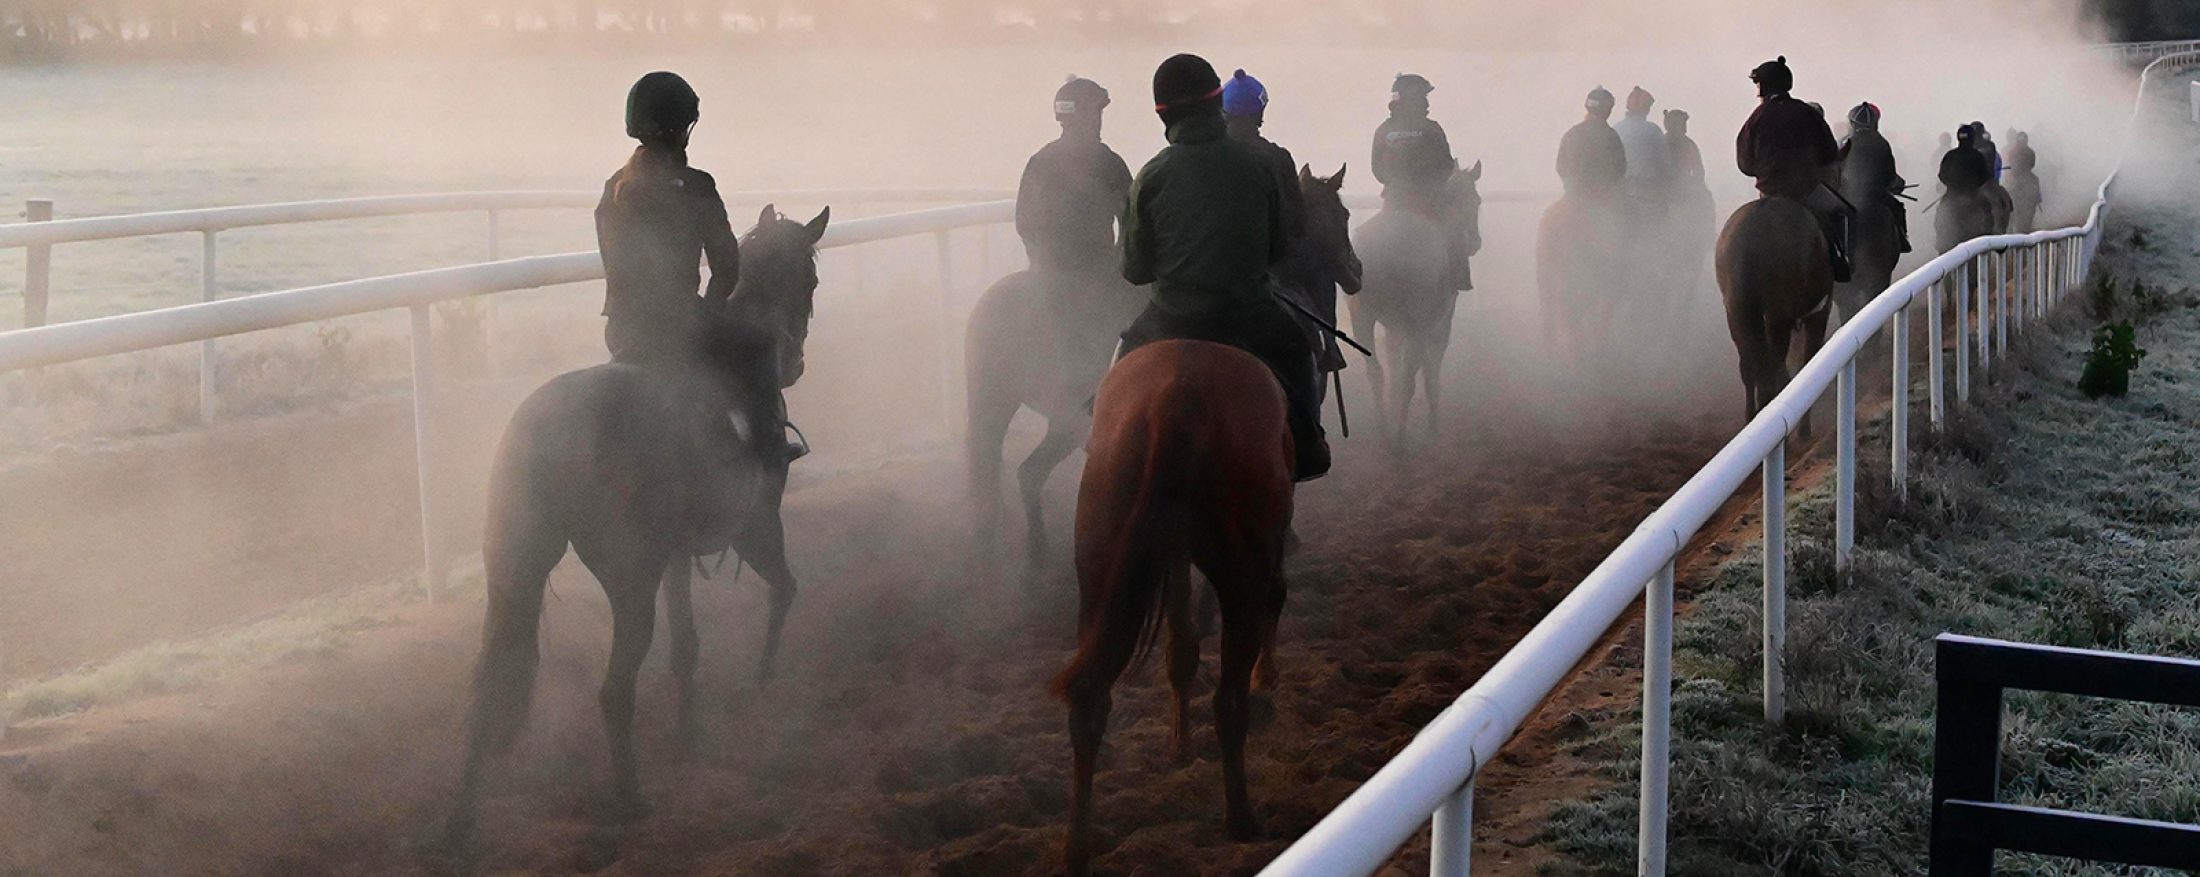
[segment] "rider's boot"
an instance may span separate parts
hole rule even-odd
[[[1459,292],[1465,292],[1473,289],[1469,251],[1465,229],[1456,226],[1448,230],[1448,245],[1450,260],[1450,278],[1451,288]]]
[[[1313,367],[1295,370],[1301,373],[1288,376],[1279,375],[1284,386],[1287,405],[1287,422],[1292,434],[1296,457],[1294,464],[1294,480],[1299,483],[1314,480],[1328,473],[1332,465],[1331,451],[1320,421],[1319,385],[1322,374]]]
[[[1906,208],[1899,202],[1895,202],[1892,206],[1892,213],[1898,238],[1898,252],[1903,253],[1912,252]]]
[[[1853,278],[1853,262],[1850,255],[1849,234],[1850,225],[1846,214],[1836,213],[1825,218],[1823,223],[1829,247],[1829,262],[1834,283],[1849,283]]]

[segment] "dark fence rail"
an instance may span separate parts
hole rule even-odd
[[[2121,864],[2200,870],[2200,826],[1996,803],[2004,691],[2018,689],[2118,700],[2200,707],[2200,661],[2051,647],[1944,634],[1936,640],[1937,695],[1929,877],[1990,877],[1996,851],[2003,850]]]

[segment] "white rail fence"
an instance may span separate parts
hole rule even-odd
[[[1912,323],[1921,302],[1926,314],[1929,418],[1935,430],[1944,423],[1947,409],[1942,313],[1945,301],[1954,307],[1954,395],[1968,399],[1974,354],[1982,376],[2008,347],[2010,332],[2045,314],[2063,294],[2082,283],[2099,245],[2117,175],[2104,180],[2084,225],[2023,235],[1982,236],[1945,253],[1893,284],[1848,321],[1795,376],[1790,385],[1584,579],[1555,609],[1375,775],[1261,873],[1270,877],[1341,877],[1376,872],[1427,820],[1431,834],[1431,874],[1464,877],[1469,873],[1474,777],[1642,594],[1646,596],[1638,874],[1666,874],[1674,565],[1684,546],[1753,473],[1762,475],[1764,536],[1763,613],[1763,709],[1769,723],[1784,717],[1785,473],[1787,435],[1828,389],[1836,394],[1835,556],[1837,568],[1847,569],[1853,551],[1856,465],[1856,387],[1859,353],[1883,330],[1892,336],[1891,480],[1898,493],[1907,487]],[[2200,44],[2181,54],[2158,54],[2146,69],[2123,147],[2127,158],[2152,80],[2162,72],[2200,65]]]
[[[26,202],[26,223],[0,225],[0,249],[26,249],[22,325],[30,329],[47,324],[51,289],[52,249],[55,245],[197,232],[202,238],[200,300],[207,303],[221,298],[217,234],[232,229],[385,217],[477,212],[486,215],[486,260],[501,260],[500,215],[521,210],[593,208],[601,192],[543,190],[539,191],[496,191],[378,196],[208,208],[54,220],[54,201],[41,199]],[[722,193],[732,204],[760,204],[768,201],[913,204],[997,201],[1014,196],[1010,191],[970,188],[934,188],[930,189],[825,189]],[[200,422],[213,422],[219,410],[219,356],[215,343],[206,340],[200,348]]]

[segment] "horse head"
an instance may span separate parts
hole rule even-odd
[[[1318,283],[1325,280],[1340,287],[1348,294],[1357,294],[1361,289],[1362,265],[1352,245],[1349,226],[1350,212],[1340,197],[1347,167],[1342,166],[1335,174],[1325,178],[1313,176],[1310,166],[1301,166],[1298,182],[1305,206],[1305,224],[1299,249],[1306,250],[1313,271],[1321,276],[1312,279]]]
[[[1452,186],[1459,218],[1465,227],[1467,236],[1467,256],[1478,254],[1483,242],[1479,224],[1479,216],[1483,201],[1478,190],[1478,182],[1483,172],[1482,162],[1478,160],[1470,167],[1459,169],[1453,175]]]
[[[772,338],[782,386],[790,386],[802,375],[804,347],[814,309],[814,294],[818,285],[817,250],[829,224],[829,206],[806,224],[781,216],[771,204],[762,209],[757,224],[740,238],[740,279],[725,312],[731,321]]]

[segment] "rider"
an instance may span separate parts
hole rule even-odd
[[[1853,207],[1871,201],[1883,204],[1891,211],[1899,243],[1898,252],[1911,252],[1906,211],[1899,194],[1906,188],[1905,182],[1898,172],[1892,147],[1878,129],[1882,114],[1876,105],[1865,101],[1852,109],[1848,116],[1851,133],[1841,144],[1840,151],[1843,162],[1842,191]]]
[[[1563,137],[1557,154],[1557,169],[1567,197],[1602,201],[1617,195],[1627,172],[1628,160],[1624,144],[1608,122],[1615,104],[1612,94],[1599,85],[1586,96],[1584,120],[1569,129]]]
[[[1632,89],[1627,99],[1626,112],[1623,118],[1612,126],[1622,144],[1625,163],[1624,187],[1627,195],[1638,202],[1654,204],[1661,200],[1672,166],[1664,134],[1647,117],[1655,101],[1654,96],[1638,86]]]
[[[1107,90],[1091,80],[1072,76],[1055,93],[1053,111],[1063,133],[1032,156],[1023,171],[1017,195],[1015,225],[1034,269],[1096,275],[1110,270],[1117,254],[1116,228],[1132,178],[1125,162],[1101,140],[1103,110],[1111,102]]]
[[[1987,128],[1981,121],[1972,121],[1969,126],[1974,134],[1976,148],[1986,157],[1992,174],[1993,181],[1999,182],[2004,168],[2002,157]]]
[[[1673,177],[1676,181],[1699,186],[1704,184],[1705,171],[1699,146],[1687,135],[1689,116],[1684,110],[1670,109],[1663,113],[1667,151],[1671,161]]]
[[[1429,117],[1432,84],[1419,74],[1403,73],[1395,77],[1388,106],[1391,115],[1379,126],[1373,138],[1371,166],[1375,177],[1384,186],[1382,194],[1385,207],[1400,207],[1426,216],[1442,225],[1450,257],[1453,288],[1463,292],[1472,288],[1469,260],[1468,229],[1459,214],[1458,199],[1451,182],[1459,167],[1442,126]]]
[[[1124,228],[1123,275],[1132,285],[1152,285],[1152,302],[1123,334],[1123,353],[1153,341],[1190,339],[1229,344],[1259,357],[1276,375],[1285,393],[1296,454],[1296,479],[1312,480],[1330,469],[1330,453],[1319,422],[1314,347],[1300,323],[1273,292],[1268,272],[1285,247],[1282,185],[1264,152],[1228,136],[1221,110],[1222,85],[1212,66],[1197,56],[1182,53],[1163,61],[1154,75],[1153,92],[1169,145],[1145,165],[1132,185]]]
[[[605,275],[605,341],[614,362],[675,371],[698,368],[705,322],[718,313],[734,292],[739,274],[738,243],[712,176],[687,164],[686,147],[699,114],[699,99],[687,82],[676,74],[660,71],[646,74],[631,88],[626,105],[626,131],[640,143],[625,166],[608,178],[594,216]],[[732,378],[741,384],[734,413],[746,423],[751,442],[770,436],[785,437],[784,403],[773,368],[742,368]],[[735,448],[739,440],[727,418],[711,414],[706,432]],[[768,340],[757,339],[758,350],[736,352],[745,360],[768,364]],[[707,288],[703,286],[700,265],[707,260],[711,271]],[[790,460],[800,446],[785,445]]]
[[[1954,145],[1944,154],[1939,167],[1938,178],[1949,194],[1974,193],[1993,180],[1993,170],[1985,154],[1978,146],[1976,140],[1977,130],[1969,124],[1958,129]]]
[[[1229,136],[1253,146],[1269,160],[1278,175],[1285,202],[1284,218],[1287,241],[1296,241],[1303,230],[1305,215],[1304,198],[1297,181],[1298,164],[1287,149],[1265,138],[1261,132],[1269,96],[1263,84],[1240,68],[1223,87],[1222,107]]]
[[[1847,234],[1851,217],[1827,183],[1838,174],[1839,148],[1823,115],[1789,94],[1794,80],[1783,56],[1754,68],[1750,78],[1757,83],[1761,102],[1741,129],[1737,139],[1737,164],[1743,174],[1753,177],[1762,196],[1788,198],[1804,205],[1818,218],[1829,245],[1829,260],[1835,282],[1847,283],[1852,275]]]

